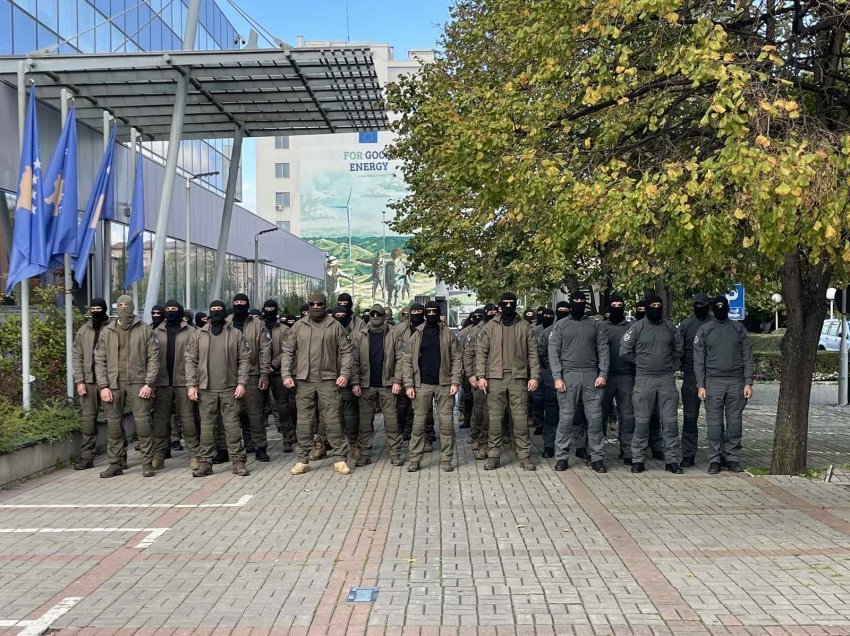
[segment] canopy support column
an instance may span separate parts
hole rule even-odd
[[[172,194],[176,174],[180,143],[182,136],[189,82],[189,72],[179,76],[176,87],[174,112],[171,123],[163,184],[158,211],[156,233],[150,271],[145,299],[145,314],[149,319],[151,308],[156,304],[163,273],[168,224],[170,215]],[[200,0],[191,0],[189,8],[183,42],[183,50],[193,50],[199,18]]]
[[[237,127],[234,137],[228,172],[228,177],[216,256],[214,280],[210,301],[217,299],[221,300],[220,295],[222,291],[224,270],[228,242],[237,182],[241,160],[242,144],[244,133],[242,127]]]

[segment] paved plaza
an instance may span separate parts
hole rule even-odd
[[[279,440],[271,444],[271,464],[248,463],[253,475],[240,479],[218,465],[214,477],[192,479],[181,453],[154,479],[141,479],[137,454],[130,453],[131,469],[118,479],[99,480],[97,470],[78,472],[66,469],[0,493],[0,634],[399,634],[403,635],[640,634],[850,634],[850,488],[807,479],[707,473],[703,449],[698,466],[677,477],[664,472],[661,462],[649,461],[647,473],[634,477],[616,458],[615,446],[609,446],[609,475],[597,475],[578,461],[566,473],[555,473],[546,459],[536,473],[522,472],[512,457],[501,470],[487,472],[471,455],[466,431],[459,431],[457,471],[441,473],[437,451],[426,457],[423,471],[413,474],[389,464],[381,429],[376,462],[345,477],[332,473],[332,459],[312,464],[313,472],[298,478],[288,474],[295,457],[281,454]],[[833,406],[835,389],[817,386],[813,394],[809,465],[817,467],[848,462],[850,411]],[[745,413],[745,465],[768,466],[776,388],[757,384],[755,398]],[[348,603],[350,587],[378,586],[374,603]]]

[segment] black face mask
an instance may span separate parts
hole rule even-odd
[[[553,314],[543,314],[540,319],[542,327],[547,328],[554,324],[555,319]]]
[[[625,307],[610,307],[609,320],[612,324],[619,324],[623,322],[625,318]]]
[[[646,311],[646,316],[649,321],[655,324],[660,324],[663,319],[663,307],[657,307],[647,306]]]
[[[440,318],[439,314],[425,314],[425,320],[426,326],[433,326],[439,324],[439,320]]]
[[[534,322],[535,318],[535,314],[533,313],[528,313],[524,314],[524,319],[530,324]]]
[[[512,321],[516,314],[516,304],[511,304],[509,305],[504,303],[500,303],[501,310],[502,316]]]
[[[335,315],[334,317],[343,327],[348,327],[351,321],[351,314],[347,312],[343,315],[339,316],[339,317]]]
[[[99,327],[108,321],[109,317],[105,311],[100,311],[98,312],[92,312],[91,315],[92,321],[95,327]]]
[[[707,318],[709,313],[709,306],[701,304],[694,304],[694,314],[698,319],[703,320]]]
[[[166,318],[166,322],[168,326],[178,326],[183,318],[183,312],[179,310],[173,311],[166,311],[165,314]]]
[[[410,313],[410,323],[413,327],[417,327],[422,324],[423,324],[425,320],[424,313],[416,313],[418,314]]]
[[[475,313],[470,316],[470,321],[473,326],[477,325],[481,322],[482,318],[482,314]]]
[[[263,313],[264,321],[270,325],[275,323],[279,321],[278,315],[278,311],[274,309],[264,309]]]
[[[712,303],[711,308],[713,314],[716,320],[721,321],[727,320],[729,312],[728,302],[722,302],[716,301]]]
[[[211,326],[211,330],[214,335],[219,335],[222,331],[225,323],[226,313],[224,309],[218,309],[209,311],[209,322]]]
[[[233,311],[234,319],[244,321],[247,317],[249,313],[249,309],[248,305],[233,305]]]
[[[586,308],[586,302],[580,302],[570,301],[570,314],[573,318],[577,320],[583,318],[585,314]]]

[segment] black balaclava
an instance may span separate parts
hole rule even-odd
[[[647,300],[643,299],[636,303],[635,316],[636,321],[641,320],[646,317]]]
[[[561,320],[569,316],[570,312],[570,304],[566,301],[560,301],[556,304],[555,315],[557,320]]]
[[[553,309],[546,307],[541,311],[540,324],[545,328],[547,328],[554,324],[555,318],[555,313]]]
[[[517,303],[517,298],[515,294],[511,292],[506,292],[502,294],[499,305],[502,314],[503,324],[510,326],[516,317]]]
[[[350,294],[344,292],[338,295],[338,306],[342,306],[348,308],[350,312],[353,311],[353,300]]]
[[[310,304],[306,303],[300,306],[299,312],[301,317],[308,315],[309,311],[309,305]]]
[[[477,325],[481,322],[484,317],[484,308],[476,308],[470,315],[470,321],[472,325]]]
[[[535,316],[536,314],[537,324],[541,324],[543,310],[547,308],[544,306],[540,306],[536,309]]]
[[[195,325],[199,328],[203,327],[206,323],[208,319],[207,313],[198,311],[195,315]]]
[[[426,328],[433,328],[439,325],[440,315],[440,305],[435,301],[430,301],[424,305]],[[436,309],[436,314],[428,314],[429,310],[432,312]]]
[[[694,315],[700,320],[705,320],[709,315],[709,311],[714,308],[710,307],[713,303],[706,294],[702,293],[694,294],[693,301],[693,305]]]
[[[573,291],[570,295],[570,301],[569,306],[570,314],[574,320],[580,320],[585,316],[587,305],[585,294],[581,291]]]
[[[717,295],[711,302],[711,310],[716,320],[720,321],[724,321],[728,319],[729,309],[729,301],[725,295]]]
[[[254,308],[249,310],[249,314],[256,317],[261,318],[262,318],[263,314],[262,313],[259,309]]]
[[[523,317],[528,323],[533,325],[535,323],[536,315],[535,311],[530,308],[524,311]]]
[[[327,316],[326,308],[327,300],[326,295],[322,292],[315,292],[309,297],[308,308],[308,314],[311,320],[315,322],[322,322]]]
[[[410,307],[410,325],[415,328],[424,323],[425,319],[424,313],[425,307],[420,303],[412,303]],[[414,314],[414,311],[421,312]]]
[[[224,309],[225,305],[223,301],[215,300],[210,304],[209,315],[209,319],[210,329],[214,336],[220,335],[225,325],[226,310]],[[216,310],[212,308],[216,306]]]
[[[109,321],[109,315],[106,301],[103,298],[97,297],[92,299],[91,304],[92,307],[96,306],[101,308],[101,312],[92,312],[91,315],[93,325],[95,330],[99,330],[101,326]]]
[[[183,319],[184,313],[183,306],[178,301],[171,299],[166,302],[165,307],[177,307],[177,311],[165,311],[165,316],[166,326],[173,329],[179,327]]]
[[[609,296],[609,315],[608,319],[613,325],[621,324],[625,319],[625,308],[624,301],[621,295],[615,292]],[[620,303],[624,305],[619,307],[614,307],[612,303]]]
[[[492,303],[487,303],[484,308],[484,323],[489,322],[497,313],[498,309],[496,305]]]
[[[276,300],[270,299],[264,302],[262,313],[265,324],[268,330],[271,330],[279,321],[279,306]]]
[[[351,313],[349,308],[341,305],[338,305],[333,311],[333,318],[337,320],[341,325],[347,328],[349,326],[351,319]]]
[[[647,296],[646,303],[646,315],[648,320],[655,324],[660,324],[663,319],[663,302],[660,296],[656,295]],[[657,308],[650,307],[654,303],[662,303],[662,307]]]
[[[152,307],[151,314],[151,326],[154,328],[158,327],[165,319],[164,309],[164,305],[157,304]]]
[[[247,295],[242,293],[234,295],[233,302],[233,321],[235,325],[243,325],[249,315],[250,301]],[[243,301],[247,304],[241,305],[236,305],[236,301]]]
[[[284,316],[284,320],[283,321],[287,326],[291,328],[295,323],[298,319],[296,316],[291,314],[288,314]]]
[[[183,321],[187,323],[189,326],[193,326],[194,315],[193,314],[191,310],[185,309],[184,308],[183,317]]]

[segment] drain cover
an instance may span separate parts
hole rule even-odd
[[[379,588],[375,587],[364,587],[360,588],[354,587],[349,590],[347,600],[350,602],[374,602],[378,596]]]

